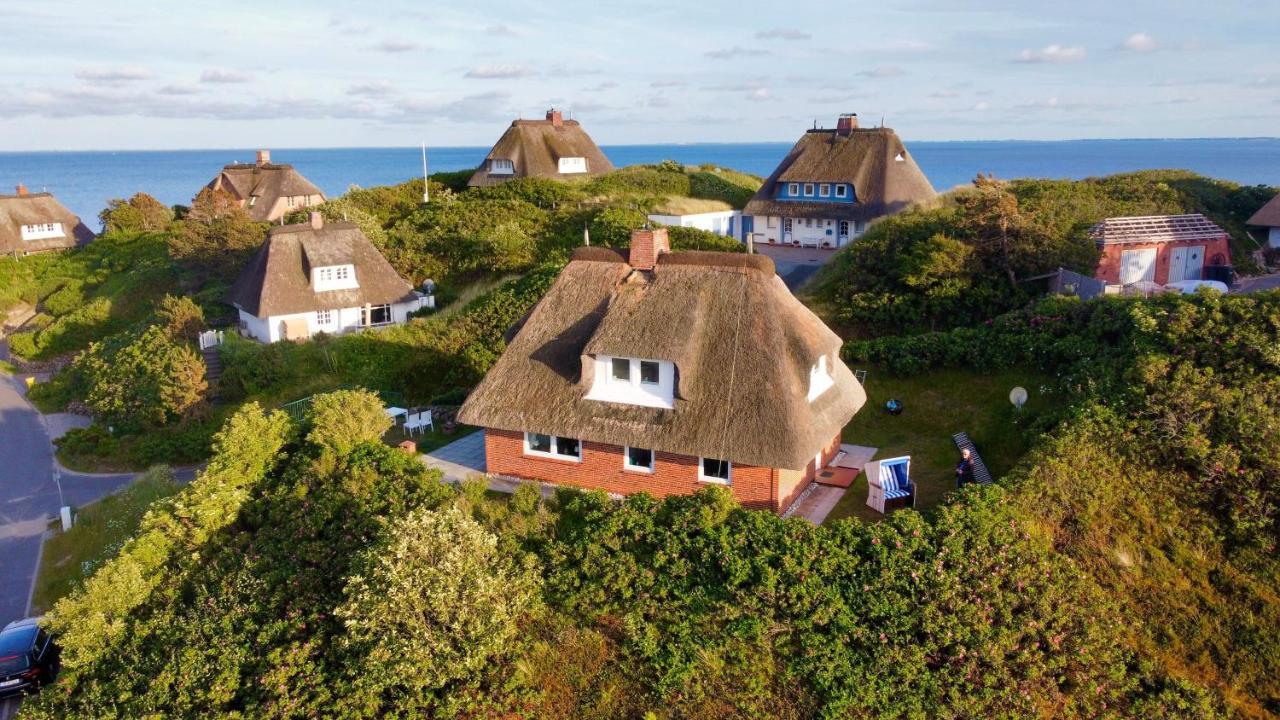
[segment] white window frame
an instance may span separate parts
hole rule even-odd
[[[316,311],[316,317],[317,325],[323,327],[334,325],[334,311],[330,309],[325,309]]]
[[[732,485],[733,469],[733,465],[731,461],[714,458],[699,457],[698,472],[698,480],[701,482],[725,485]],[[725,463],[726,469],[726,478],[722,478],[714,476],[708,476],[704,474],[705,462],[708,460]]]
[[[661,365],[658,361],[638,359],[636,360],[637,368],[637,377],[639,384],[646,385],[657,386],[661,384]],[[644,375],[644,370],[646,365],[650,365],[654,367],[659,378],[652,381],[645,380]]]
[[[633,448],[630,446],[624,446],[623,461],[623,466],[626,471],[648,474],[652,474],[655,472],[656,460],[656,451],[644,448]],[[650,460],[648,465],[646,466],[632,464],[630,453],[631,449],[642,450],[647,450],[650,454]]]
[[[792,182],[788,184],[788,196],[793,197],[798,197],[800,194],[800,184],[798,183]]]
[[[830,197],[831,193],[831,188],[830,184],[824,183],[819,185],[819,197],[824,197],[822,198]]]
[[[766,229],[777,229],[779,217],[775,216],[766,216]]]
[[[582,462],[583,450],[581,439],[563,438],[553,435],[525,431],[523,439],[523,453],[527,456],[578,463]],[[533,450],[529,438],[533,435],[541,435],[550,439],[550,451]],[[563,454],[559,452],[558,444],[561,439],[577,441],[577,455],[572,455]]]
[[[502,158],[493,158],[489,160],[489,174],[496,175],[511,175],[515,173],[513,160]]]
[[[382,327],[394,324],[394,313],[392,304],[388,303],[370,305],[367,315],[368,324],[367,327]],[[386,320],[382,322],[373,322],[374,310],[385,310],[385,314]],[[361,309],[362,321],[366,316],[362,307]]]
[[[558,160],[557,169],[560,174],[582,174],[588,172],[587,158],[583,157],[565,157]]]
[[[815,190],[815,185],[812,183],[805,183],[804,186],[803,197],[813,197]]]
[[[844,184],[836,184],[834,196],[842,199],[847,197],[848,193],[848,186]]]
[[[62,223],[56,222],[54,223],[40,223],[28,225],[22,225],[20,229],[20,235],[24,241],[30,241],[65,237],[65,232]]]

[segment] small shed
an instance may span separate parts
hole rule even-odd
[[[1091,234],[1102,253],[1094,277],[1110,285],[1129,285],[1144,281],[1164,284],[1186,280],[1220,279],[1214,269],[1220,268],[1229,272],[1231,264],[1229,236],[1227,232],[1201,214],[1150,216],[1108,218],[1091,228]]]

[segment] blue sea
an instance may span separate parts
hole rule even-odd
[[[1280,186],[1280,138],[1218,139],[934,142],[906,142],[931,182],[940,192],[971,181],[979,171],[1002,177],[1081,178],[1142,169],[1179,168],[1241,183]],[[232,161],[253,162],[254,150],[118,151],[0,153],[0,192],[8,193],[20,181],[33,191],[49,189],[92,227],[97,227],[95,218],[109,199],[147,192],[167,204],[186,204],[224,165]],[[397,183],[421,175],[420,148],[360,148],[300,149],[272,148],[272,161],[292,164],[333,198],[354,185],[365,187]],[[606,145],[602,147],[616,166],[672,160],[687,164],[709,163],[763,176],[768,175],[790,147],[790,143],[708,144]],[[488,147],[452,147],[429,149],[431,172],[475,168],[487,152]]]

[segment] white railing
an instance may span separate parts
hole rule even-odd
[[[223,342],[223,331],[219,330],[211,330],[200,333],[198,340],[200,349],[203,350],[221,345]]]

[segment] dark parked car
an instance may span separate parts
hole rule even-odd
[[[39,618],[28,618],[8,623],[0,633],[0,696],[31,692],[52,681],[56,675],[59,665],[59,649],[46,631],[39,627]]]

